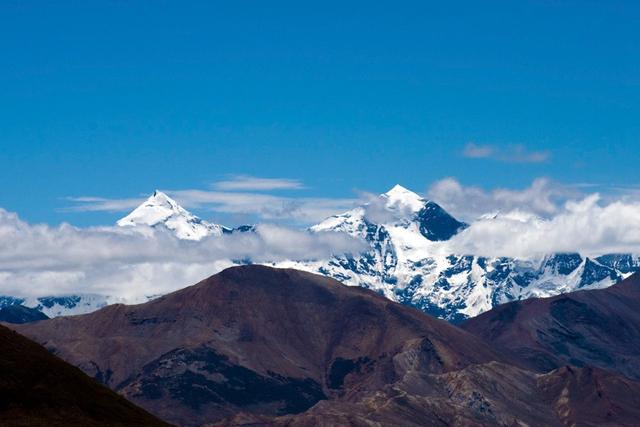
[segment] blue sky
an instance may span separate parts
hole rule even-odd
[[[596,184],[600,186],[636,186],[640,139],[640,3],[631,1],[379,2],[322,2],[315,5],[288,2],[161,2],[132,5],[125,1],[56,4],[49,2],[3,2],[0,13],[0,206],[32,222],[70,222],[81,225],[109,223],[123,214],[111,211],[69,211],[71,197],[136,198],[157,188],[180,191],[216,189],[211,184],[244,176],[295,179],[305,188],[276,189],[269,192],[290,198],[352,199],[359,191],[382,192],[397,182],[422,193],[435,181],[452,176],[465,186],[523,188],[540,176],[565,184]],[[194,208],[206,218],[234,220],[229,215]]]

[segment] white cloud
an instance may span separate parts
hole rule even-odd
[[[636,192],[636,186],[625,189],[607,189],[607,197],[603,197],[598,193],[585,192],[598,187],[584,184],[568,186],[543,178],[535,179],[531,185],[523,189],[495,189],[487,191],[475,186],[464,186],[452,177],[435,182],[428,190],[428,196],[454,215],[470,223],[470,227],[446,243],[451,252],[488,256],[535,257],[555,252],[577,252],[592,256],[621,252],[640,253],[640,193]]]
[[[284,197],[267,194],[239,192],[223,192],[199,190],[181,190],[179,191],[169,191],[169,194],[186,207],[198,207],[225,214],[253,214],[264,220],[270,221],[277,220],[292,220],[298,223],[313,223],[336,213],[351,208],[360,201],[356,199],[303,198]]]
[[[494,147],[487,145],[478,145],[474,143],[468,143],[463,150],[463,156],[470,158],[486,158],[491,157],[494,152]]]
[[[228,266],[230,259],[250,259],[257,262],[292,260],[324,259],[333,253],[358,252],[364,244],[341,234],[312,234],[280,226],[259,224],[256,233],[236,234],[195,242],[181,241],[162,231],[149,229],[144,233],[116,227],[77,228],[66,224],[57,227],[27,224],[12,213],[0,209],[0,294],[60,294],[77,292],[124,295],[128,300],[167,292],[195,282]],[[531,258],[554,252],[578,252],[590,256],[621,252],[640,253],[640,194],[635,187],[608,190],[605,197],[589,192],[597,188],[590,185],[562,185],[545,178],[537,178],[527,188],[486,190],[473,186],[464,186],[452,177],[435,182],[428,190],[428,197],[440,204],[455,216],[470,223],[470,227],[449,241],[438,244],[448,253]],[[302,222],[316,222],[367,201],[371,202],[364,212],[370,220],[383,221],[393,214],[381,207],[377,196],[363,193],[357,199],[289,198],[260,193],[190,190],[170,192],[181,203],[222,212],[253,213],[262,218],[293,218]],[[88,198],[83,203],[112,203],[106,199]],[[125,198],[115,202],[127,205]]]
[[[84,196],[82,197],[67,197],[64,199],[76,204],[76,205],[59,209],[60,211],[75,212],[85,212],[98,211],[111,212],[121,212],[133,209],[142,203],[146,199],[142,198],[110,199],[98,197],[92,197]]]
[[[56,227],[29,224],[19,219],[17,215],[0,209],[0,295],[38,296],[76,293],[125,296],[128,301],[139,300],[145,296],[164,293],[195,283],[229,265],[229,260],[250,259],[255,262],[266,262],[287,259],[303,260],[325,258],[335,254],[361,251],[363,243],[344,234],[328,233],[310,233],[272,225],[259,225],[255,233],[236,233],[197,242],[180,240],[163,230],[147,229],[143,233],[127,228],[114,227],[78,228],[66,224]]]
[[[234,175],[229,178],[231,179],[216,182],[211,185],[215,189],[225,191],[243,191],[247,190],[254,191],[276,190],[291,189],[297,190],[305,188],[301,181],[295,179],[277,178],[265,178],[246,175]]]
[[[536,178],[530,186],[521,190],[516,190],[500,188],[487,191],[477,186],[464,186],[454,178],[446,178],[435,182],[430,186],[427,192],[428,197],[439,204],[453,215],[466,221],[471,221],[482,215],[500,212],[508,212],[516,209],[533,213],[540,216],[549,217],[558,211],[564,201],[578,197],[582,194],[573,186],[565,186],[545,178]]]
[[[532,257],[556,252],[577,252],[592,256],[610,253],[640,253],[640,203],[619,201],[604,204],[598,194],[593,194],[578,200],[567,201],[552,217],[544,219],[521,211],[515,211],[490,218],[484,218],[475,222],[451,241],[451,247],[455,252],[489,256]]]
[[[490,159],[510,163],[542,163],[548,161],[551,156],[550,152],[546,150],[538,151],[534,151],[528,150],[523,144],[511,144],[503,146],[493,145],[481,145],[473,143],[467,143],[462,152],[463,156],[468,158],[483,159]]]

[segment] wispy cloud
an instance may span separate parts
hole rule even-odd
[[[241,215],[253,217],[256,221],[279,222],[303,225],[309,225],[322,220],[329,216],[345,211],[363,202],[361,198],[329,198],[307,197],[288,197],[264,193],[237,191],[216,191],[193,189],[164,191],[186,209],[199,209],[226,215]],[[96,197],[69,197],[65,199],[75,204],[61,209],[65,211],[86,212],[126,212],[133,209],[143,202],[145,198],[111,199]]]
[[[487,145],[478,145],[474,143],[469,143],[463,148],[463,153],[464,157],[473,158],[488,158],[492,156],[494,152],[494,147]]]
[[[258,191],[281,190],[293,190],[304,189],[305,187],[302,182],[296,179],[278,178],[271,178],[257,177],[246,175],[231,175],[229,179],[216,182],[212,184],[212,187],[217,190],[226,191]]]
[[[357,198],[331,198],[285,197],[268,194],[243,192],[226,192],[199,190],[192,189],[188,190],[170,191],[169,194],[187,207],[198,207],[225,214],[246,214],[255,215],[260,219],[269,221],[280,220],[287,220],[303,224],[319,221],[329,216],[351,208],[361,201]]]
[[[211,185],[212,189],[194,189],[162,190],[187,209],[199,209],[237,217],[250,217],[257,221],[270,221],[294,223],[300,225],[308,225],[322,220],[329,216],[345,211],[362,202],[362,198],[330,198],[285,196],[270,192],[281,190],[298,190],[306,188],[300,180],[283,178],[265,178],[246,175],[231,175],[228,179],[216,182]],[[73,205],[59,209],[63,211],[86,212],[125,212],[133,209],[143,202],[143,197],[113,199],[90,196],[64,198]]]
[[[58,209],[59,211],[76,212],[101,212],[121,212],[133,209],[142,203],[146,199],[142,198],[108,199],[100,197],[83,196],[79,197],[67,197],[63,199],[74,203],[74,205]]]
[[[528,150],[523,144],[513,144],[504,146],[492,145],[481,145],[473,143],[468,143],[464,148],[462,152],[463,156],[468,158],[497,160],[498,161],[510,163],[542,163],[548,161],[552,154],[547,150],[539,151]]]

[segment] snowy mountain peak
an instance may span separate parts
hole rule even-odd
[[[219,225],[206,222],[181,207],[177,202],[161,191],[155,190],[153,194],[144,202],[125,217],[117,221],[117,226],[145,226],[154,227],[163,226],[172,231],[178,238],[188,240],[199,240],[209,235],[217,236],[222,235],[224,228]]]
[[[151,196],[147,199],[147,203],[152,203],[160,205],[166,204],[172,206],[180,206],[165,193],[161,191],[156,189]]]
[[[372,289],[396,301],[416,307],[430,314],[456,322],[479,314],[505,302],[532,297],[545,297],[576,290],[606,287],[635,271],[640,271],[640,256],[628,254],[610,254],[588,259],[577,253],[562,253],[550,254],[543,259],[533,258],[486,257],[457,253],[456,247],[449,242],[451,238],[469,226],[456,219],[434,201],[424,199],[403,187],[398,185],[367,203],[342,214],[333,216],[310,229],[314,231],[342,231],[364,240],[369,247],[359,254],[336,255],[327,260],[283,263],[279,266],[304,269],[332,277],[345,283]],[[478,221],[516,221],[535,220],[519,212],[505,214],[496,212],[482,217]]]
[[[415,195],[417,194],[399,184],[395,184],[390,190],[383,194],[388,194],[386,195],[390,196],[394,194],[408,194]]]
[[[154,226],[159,223],[163,222],[172,217],[182,216],[191,220],[194,216],[180,206],[172,199],[164,193],[156,189],[154,193],[128,215],[117,222],[119,226],[136,225],[143,225]]]
[[[430,241],[436,241],[447,240],[467,225],[458,221],[433,201],[428,200],[400,185],[396,185],[388,192],[380,194],[377,199],[342,214],[333,216],[312,227],[311,231],[337,231],[346,232],[354,236],[363,237],[368,240],[372,238],[371,231],[383,226],[385,233],[389,232],[393,234],[395,230],[405,230],[400,233],[409,237],[412,233],[418,234]],[[405,244],[412,246],[415,242]],[[376,203],[378,200],[383,203]]]
[[[166,210],[165,214],[171,212],[173,213],[188,214],[190,213],[180,206],[175,200],[171,198],[165,193],[156,189],[153,193],[141,206],[145,206],[149,208],[153,208]]]
[[[382,194],[381,197],[387,199],[387,203],[386,204],[388,208],[409,208],[413,212],[417,212],[423,208],[426,200],[417,194],[398,184],[397,184],[387,192]]]

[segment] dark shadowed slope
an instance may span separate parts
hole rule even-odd
[[[472,365],[462,370],[443,374],[420,374],[414,372],[401,382],[357,399],[322,401],[305,413],[274,418],[256,418],[244,413],[220,422],[214,426],[281,426],[294,427],[346,425],[358,427],[383,426],[417,427],[422,426],[488,426],[578,426],[582,427],[615,426],[637,426],[640,415],[640,384],[609,372],[588,367],[582,368],[564,367],[542,375],[496,362],[482,365]]]
[[[70,363],[75,364],[148,410],[170,421],[187,425],[216,420],[242,411],[272,415],[302,412],[321,400],[348,393],[377,389],[397,381],[409,370],[440,373],[461,369],[471,364],[504,359],[474,336],[447,323],[427,316],[417,310],[400,305],[362,288],[345,286],[334,280],[304,272],[256,266],[233,267],[196,285],[138,306],[110,306],[90,314],[15,326],[19,331],[44,344]]]
[[[49,317],[37,309],[16,304],[7,306],[0,309],[0,322],[4,322],[18,324],[33,322],[35,321],[48,319]]]
[[[79,370],[47,352],[43,347],[0,325],[0,425],[5,426],[157,426],[167,425],[89,377]]]
[[[567,364],[579,366],[590,365],[614,371],[636,380],[640,380],[640,275],[637,273],[608,289],[575,292],[550,298],[528,300],[501,305],[488,312],[461,324],[464,329],[513,352],[529,366],[539,371],[546,371]]]

